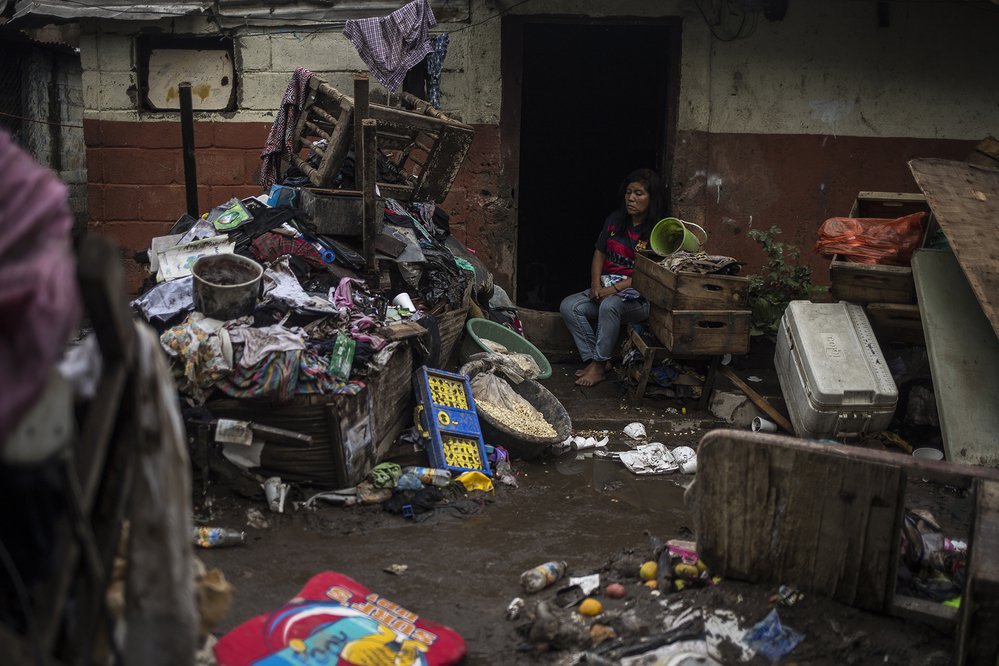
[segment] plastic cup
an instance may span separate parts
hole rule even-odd
[[[416,310],[414,303],[408,293],[402,292],[397,295],[392,301],[392,304],[399,308],[405,309],[410,312],[415,312]]]
[[[751,428],[753,432],[777,432],[777,425],[770,421],[759,417],[755,417],[752,422]]]
[[[938,449],[929,447],[916,448],[912,453],[913,457],[928,460],[934,460],[939,461],[944,458],[943,452]]]

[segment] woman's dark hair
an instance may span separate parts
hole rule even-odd
[[[667,216],[667,207],[665,187],[659,175],[653,170],[646,168],[642,168],[631,172],[625,178],[621,184],[618,192],[619,210],[620,214],[626,214],[624,198],[628,185],[634,182],[639,182],[645,186],[649,194],[649,206],[644,223],[653,225]]]

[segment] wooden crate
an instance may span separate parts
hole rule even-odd
[[[305,222],[310,223],[318,234],[337,236],[361,236],[363,225],[363,198],[358,194],[347,194],[334,190],[311,189],[301,188],[299,205]]]
[[[438,328],[440,336],[440,352],[438,362],[442,368],[447,365],[458,346],[458,342],[463,334],[468,312],[468,307],[457,310],[446,312],[438,317]]]
[[[898,343],[910,345],[925,346],[925,342],[919,306],[915,304],[883,303],[872,303],[867,305],[865,309],[879,342],[882,346],[892,343]]]
[[[915,303],[915,291],[911,268],[907,266],[900,266],[856,263],[844,260],[837,255],[832,258],[830,266],[831,292],[834,298],[862,304],[869,303]],[[880,192],[859,192],[848,217],[882,218],[892,219],[920,211],[931,212],[923,194]],[[931,215],[924,223],[924,234],[920,246],[924,244],[927,237],[936,227]]]
[[[693,356],[721,355],[726,353],[737,354],[746,354],[749,348],[751,310],[666,310],[653,305],[650,309],[649,325],[652,331],[668,350],[674,355]]]
[[[636,254],[636,263],[632,281],[634,288],[654,305],[667,310],[740,310],[747,307],[749,281],[747,277],[704,274],[683,271],[674,273],[643,254]]]
[[[372,413],[372,392],[366,388],[356,395],[345,394],[300,396],[288,401],[261,399],[223,399],[205,404],[214,417],[249,421],[310,436],[313,441],[308,445],[273,442],[266,443],[261,454],[260,467],[253,470],[263,475],[275,475],[292,482],[307,482],[330,487],[348,487],[358,484],[377,461],[376,457]]]
[[[414,356],[411,346],[402,342],[394,351],[384,367],[370,374],[368,378],[368,387],[372,395],[372,416],[374,424],[375,454],[379,461],[383,460],[401,431],[412,424],[412,415],[414,403],[411,381],[414,366]]]

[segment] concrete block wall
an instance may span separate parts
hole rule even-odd
[[[817,226],[828,216],[845,214],[859,190],[916,191],[905,161],[914,157],[963,158],[981,137],[999,132],[999,92],[991,68],[999,59],[999,8],[974,4],[892,3],[890,27],[880,29],[868,4],[803,0],[792,3],[783,21],[771,23],[760,17],[753,35],[727,43],[716,40],[692,0],[616,0],[537,0],[510,8],[515,13],[575,17],[678,17],[682,22],[679,100],[671,181],[674,212],[709,229],[712,251],[742,258],[753,271],[764,258],[747,231],[777,224],[784,229],[783,239],[796,243],[823,282],[827,261],[810,253]],[[88,163],[99,165],[101,177],[89,179],[96,227],[127,239],[134,250],[180,215],[183,199],[179,149],[164,145],[179,136],[176,114],[152,114],[138,110],[134,39],[138,26],[106,24],[84,26],[81,41]],[[520,139],[502,135],[501,21],[495,1],[471,0],[469,22],[438,27],[452,36],[442,81],[444,112],[475,127],[475,141],[444,207],[451,214],[456,236],[480,253],[512,294],[517,216],[507,142]],[[238,112],[197,115],[200,156],[201,207],[206,209],[238,193],[251,191],[260,148],[294,67],[305,66],[349,94],[354,73],[365,67],[336,24],[326,31],[265,32],[257,27],[236,30],[234,48],[239,79]],[[211,34],[214,26],[202,17],[174,21],[166,30],[179,34]],[[155,189],[160,201],[179,201],[175,215],[153,201]],[[154,129],[126,128],[125,123],[141,123]]]

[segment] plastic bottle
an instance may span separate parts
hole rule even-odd
[[[233,529],[214,527],[194,527],[192,535],[194,544],[203,548],[212,548],[239,545],[245,544],[245,532]]]
[[[521,576],[521,583],[526,592],[537,592],[551,585],[558,580],[564,575],[568,564],[564,561],[551,561],[524,572]]]
[[[451,480],[451,474],[450,470],[427,467],[408,467],[403,470],[404,473],[413,473],[426,486],[432,485],[440,487],[447,486]]]

